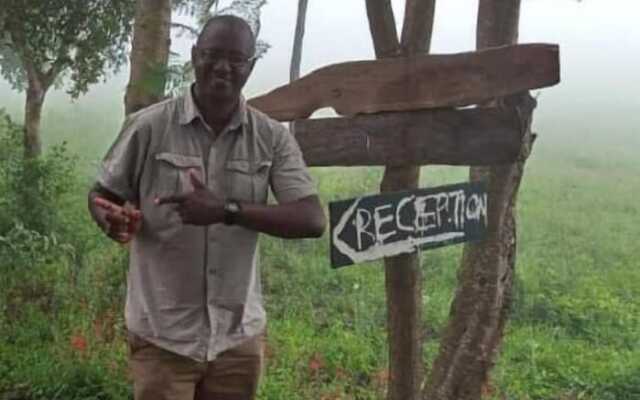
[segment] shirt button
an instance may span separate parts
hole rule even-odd
[[[212,275],[216,275],[216,273],[215,269],[209,269],[209,274]]]

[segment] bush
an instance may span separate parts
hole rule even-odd
[[[54,302],[53,292],[58,271],[57,264],[64,264],[74,257],[75,251],[73,246],[65,241],[61,220],[63,202],[76,181],[73,169],[73,158],[67,155],[64,145],[52,148],[45,156],[32,160],[24,160],[22,145],[22,128],[12,122],[4,112],[0,109],[0,275],[2,307],[0,318],[0,328],[5,328],[20,317],[22,305],[28,303],[41,305],[43,310],[48,311]]]
[[[68,154],[65,143],[51,147],[43,156],[33,159],[25,159],[23,154],[22,139],[22,128],[12,122],[4,112],[0,109],[0,204],[1,208],[0,217],[0,233],[5,233],[14,226],[16,220],[28,229],[44,234],[48,234],[60,227],[60,211],[64,201],[77,182],[74,167],[76,159]]]
[[[22,130],[0,109],[0,398],[39,399],[95,399],[128,398],[130,390],[120,366],[125,363],[104,364],[104,357],[123,353],[121,308],[124,289],[124,276],[119,271],[124,263],[123,252],[103,238],[90,220],[86,211],[86,191],[80,183],[76,169],[76,157],[69,154],[65,143],[51,147],[38,159],[24,160],[22,144]],[[95,268],[83,268],[92,265],[89,259],[100,258]],[[87,350],[80,346],[86,340]]]

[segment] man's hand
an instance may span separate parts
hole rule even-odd
[[[95,205],[104,211],[104,220],[101,226],[109,237],[123,244],[127,243],[132,240],[136,233],[140,230],[142,223],[142,214],[140,210],[134,208],[127,204],[120,206],[102,197],[96,196],[93,201]]]
[[[155,199],[155,203],[159,205],[168,204],[174,204],[177,211],[184,224],[199,225],[204,226],[223,222],[224,212],[224,203],[212,193],[197,176],[195,170],[189,170],[189,176],[194,190],[188,193],[164,197]]]

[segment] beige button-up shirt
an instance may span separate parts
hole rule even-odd
[[[246,104],[243,98],[229,124],[216,136],[211,131],[200,114],[189,90],[184,95],[152,106],[130,116],[117,139],[105,157],[98,178],[98,183],[106,189],[139,206],[143,216],[142,228],[131,243],[125,316],[128,329],[155,345],[199,361],[213,360],[220,353],[262,332],[266,323],[258,266],[257,232],[239,226],[213,225],[207,227],[184,225],[171,205],[155,205],[154,198],[192,190],[187,170],[196,169],[209,189],[221,197],[245,202],[266,204],[270,186],[278,202],[290,202],[316,193],[296,141],[284,126]]]

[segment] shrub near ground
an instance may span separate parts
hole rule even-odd
[[[92,229],[86,213],[86,186],[81,183],[75,160],[64,145],[49,147],[41,159],[27,162],[22,159],[22,129],[11,122],[6,115],[0,112],[0,203],[2,207],[0,214],[0,399],[97,399],[128,398],[129,388],[124,379],[124,354],[121,313],[124,290],[124,254]]]
[[[637,261],[639,162],[628,149],[615,158],[605,157],[606,143],[576,152],[570,144],[555,143],[553,148],[540,141],[529,164],[519,200],[519,247],[515,301],[504,347],[486,394],[499,399],[640,399],[640,355],[639,349],[640,274]],[[127,374],[122,315],[126,258],[125,250],[100,236],[86,215],[87,162],[61,161],[70,157],[68,149],[55,162],[82,165],[83,170],[63,180],[62,191],[42,203],[61,211],[44,231],[14,224],[17,213],[0,210],[2,246],[0,300],[0,399],[129,399],[131,395]],[[269,313],[268,368],[259,393],[261,399],[382,399],[388,376],[385,322],[384,275],[380,261],[332,271],[328,261],[328,235],[321,240],[285,241],[265,237],[261,238],[265,296]],[[421,253],[425,283],[425,363],[434,357],[456,283],[456,272],[461,245]],[[380,168],[329,169],[314,169],[324,202],[377,192],[382,173]],[[462,181],[467,177],[465,168],[429,167],[423,169],[422,187]],[[0,159],[1,185],[7,184],[5,156]],[[4,185],[0,197],[4,205],[13,194]],[[103,145],[94,147],[94,159],[104,152]],[[52,128],[57,132],[68,132],[62,122]],[[7,123],[0,127],[2,139],[7,135]],[[17,146],[4,154],[20,154]]]

